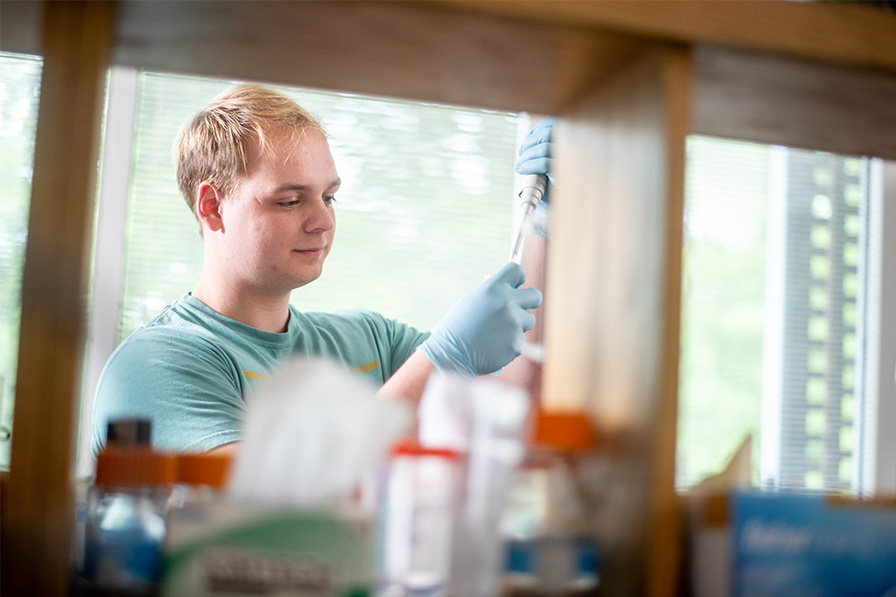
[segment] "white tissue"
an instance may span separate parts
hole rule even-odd
[[[388,449],[400,435],[410,428],[412,413],[408,404],[377,397],[374,385],[329,361],[305,358],[288,361],[248,399],[242,444],[232,470],[227,491],[233,499],[270,504],[304,507],[332,506],[350,499],[366,475],[385,458]]]

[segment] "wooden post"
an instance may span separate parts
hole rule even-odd
[[[679,514],[674,487],[682,221],[686,135],[688,131],[690,60],[685,48],[660,48],[622,70],[616,79],[563,115],[556,130],[556,193],[552,192],[551,250],[549,254],[546,324],[547,353],[542,403],[549,411],[586,407],[602,438],[606,472],[599,480],[604,501],[593,525],[606,551],[600,572],[604,595],[676,595],[680,550]]]
[[[84,342],[87,285],[87,265],[90,253],[99,135],[113,19],[113,3],[102,1],[44,2],[43,39],[43,68],[35,150],[28,237],[22,285],[21,333],[19,349],[10,473],[2,498],[2,595],[68,595],[69,589],[73,503],[74,448],[78,427],[75,416]]]

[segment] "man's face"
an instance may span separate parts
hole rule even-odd
[[[334,201],[340,182],[326,139],[320,132],[308,130],[297,143],[283,142],[284,137],[273,136],[273,150],[263,155],[255,148],[250,157],[248,171],[231,196],[226,198],[221,205],[223,241],[219,248],[226,253],[226,268],[232,282],[247,285],[259,293],[287,293],[318,278],[333,241],[335,226]]]

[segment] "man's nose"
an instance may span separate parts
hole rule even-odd
[[[333,213],[325,200],[321,197],[314,201],[310,207],[311,211],[306,221],[305,227],[309,231],[327,231],[333,229],[335,224]]]

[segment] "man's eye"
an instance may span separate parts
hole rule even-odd
[[[323,199],[326,204],[330,205],[336,202],[336,197],[334,196],[325,196]]]
[[[301,202],[300,201],[296,199],[297,200],[292,200],[288,201],[280,202],[277,204],[283,207],[292,207],[297,205]]]

